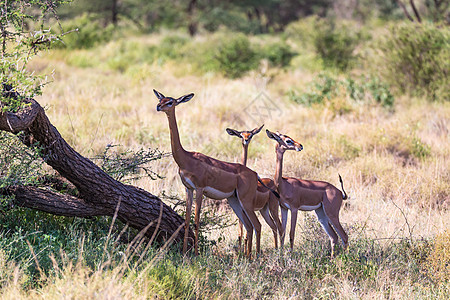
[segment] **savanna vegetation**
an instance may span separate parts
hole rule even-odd
[[[114,1],[0,1],[2,42],[0,136],[0,299],[175,298],[299,299],[304,298],[420,298],[447,299],[450,293],[450,97],[449,90],[450,50],[449,7],[445,1],[313,1],[209,1],[197,0],[168,2],[132,0]],[[175,232],[185,213],[185,191],[170,153],[169,129],[165,115],[157,110],[153,87],[167,96],[179,97],[193,91],[195,98],[176,107],[182,146],[225,161],[240,162],[243,145],[224,131],[228,127],[246,131],[264,124],[266,129],[283,132],[303,144],[303,151],[285,153],[283,175],[327,181],[339,187],[338,172],[342,176],[349,199],[345,200],[339,217],[349,236],[349,249],[330,260],[331,249],[327,238],[312,212],[300,213],[294,251],[273,249],[272,232],[260,217],[263,226],[262,255],[249,261],[237,249],[238,221],[225,202],[206,201],[202,212],[200,256],[181,255],[179,239],[155,232]],[[137,226],[113,205],[101,217],[96,213],[100,205],[75,201],[89,198],[72,177],[64,180],[69,170],[55,168],[48,144],[30,139],[34,129],[12,130],[35,105],[28,100],[33,97],[66,143],[116,183],[142,191],[150,204],[163,202],[173,219],[173,228],[164,227],[158,209],[149,218],[151,230]],[[250,143],[248,165],[262,177],[273,177],[275,170],[275,143],[260,132]],[[35,205],[50,199],[66,199],[70,203],[86,204],[74,215],[59,216]],[[90,197],[100,199],[105,195],[98,192]]]

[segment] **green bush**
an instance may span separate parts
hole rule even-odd
[[[259,62],[257,54],[253,49],[249,40],[244,34],[236,34],[226,39],[220,39],[217,46],[212,49],[212,61],[210,65],[218,71],[222,72],[226,76],[232,78],[236,78],[240,77],[248,71],[256,68]]]
[[[284,37],[297,44],[301,47],[302,50],[313,50],[314,48],[315,32],[317,28],[319,20],[317,16],[313,15],[299,20],[291,23],[287,26],[284,32]]]
[[[426,24],[407,23],[391,27],[388,34],[379,38],[374,45],[376,52],[375,58],[369,61],[369,66],[373,68],[373,73],[379,76],[382,80],[390,83],[392,87],[401,93],[406,93],[415,96],[424,96],[428,97],[432,100],[450,100],[450,90],[448,87],[448,73],[450,69],[450,29],[445,26],[439,26],[431,24]]]
[[[315,33],[313,39],[313,44],[316,52],[323,61],[325,67],[332,67],[344,71],[351,67],[355,61],[356,57],[354,54],[355,49],[362,37],[360,31],[355,30],[355,26],[351,24],[341,23],[337,24],[322,21],[317,23]]]
[[[389,108],[393,106],[394,102],[394,97],[390,91],[389,87],[385,84],[375,77],[365,78],[363,77],[355,81],[354,79],[350,78],[345,79],[342,83],[345,87],[347,92],[351,99],[358,101],[366,102],[371,100],[382,105],[382,106]]]
[[[316,16],[311,16],[294,22],[287,26],[284,36],[291,41],[297,44],[301,51],[309,51],[315,52],[316,56],[321,59],[324,66],[338,69],[344,71],[352,66],[356,60],[355,50],[359,43],[367,38],[355,23],[342,21],[338,22],[321,19]]]
[[[263,46],[259,53],[261,57],[267,59],[271,66],[285,67],[289,65],[291,60],[295,56],[295,52],[292,51],[291,47],[284,42],[279,42],[275,43],[268,44]]]
[[[338,78],[322,73],[307,87],[307,91],[300,93],[294,90],[290,90],[288,93],[289,98],[293,101],[310,107],[313,104],[321,104],[336,98],[346,98],[353,101],[365,103],[377,103],[386,108],[392,108],[394,102],[394,98],[387,85],[383,83],[378,79],[374,77],[368,78],[363,77],[355,79],[349,77],[342,80]]]
[[[90,48],[100,43],[108,42],[113,37],[114,26],[112,25],[105,27],[101,25],[99,20],[94,16],[87,14],[83,14],[81,17],[65,22],[61,26],[65,32],[74,31],[67,34],[62,37],[60,42],[55,43],[55,47],[73,49]]]
[[[289,98],[293,101],[303,105],[310,106],[317,103],[323,103],[326,99],[330,99],[338,94],[338,87],[336,79],[325,74],[319,74],[317,78],[314,82],[309,85],[307,92],[302,93],[298,95],[297,91],[291,90],[288,92]]]
[[[247,36],[241,33],[220,32],[209,36],[208,40],[190,40],[188,36],[178,35],[170,35],[163,38],[160,43],[153,45],[144,45],[140,43],[122,39],[108,44],[111,53],[104,54],[106,63],[109,68],[122,72],[126,71],[133,65],[156,62],[162,64],[168,61],[182,62],[193,67],[193,69],[202,73],[211,72],[222,73],[225,77],[236,78],[243,76],[246,72],[257,68],[261,59],[267,59],[271,67],[285,67],[289,65],[291,60],[295,55],[290,46],[283,41],[273,42],[259,45],[252,44]],[[81,66],[89,65],[85,58],[79,59],[76,56],[70,60]]]
[[[187,37],[176,35],[171,35],[164,38],[161,42],[156,48],[155,54],[157,59],[163,60],[172,59],[177,59],[181,57],[181,51],[182,47],[186,45],[190,41]]]
[[[247,36],[241,33],[220,32],[213,35],[206,41],[193,43],[184,43],[178,53],[186,62],[192,63],[202,72],[218,72],[223,74],[227,77],[236,78],[243,76],[246,72],[257,68],[261,59],[267,59],[270,65],[274,67],[285,67],[289,65],[291,60],[295,54],[289,45],[282,41],[265,44],[252,44]]]

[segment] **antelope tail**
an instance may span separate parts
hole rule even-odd
[[[258,177],[258,181],[262,184],[261,185],[269,190],[278,198],[280,198],[280,197],[279,193],[265,185],[262,181],[260,177],[258,175],[257,179]]]
[[[346,193],[344,189],[343,182],[342,178],[340,174],[338,174],[339,176],[339,181],[340,181],[343,193],[343,200],[344,200],[348,199],[348,195]]]

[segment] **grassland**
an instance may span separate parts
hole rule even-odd
[[[450,227],[450,150],[449,129],[450,103],[396,95],[393,108],[388,109],[375,103],[359,103],[341,95],[311,106],[298,105],[287,94],[290,89],[303,89],[316,79],[322,67],[307,53],[300,53],[287,69],[261,67],[238,79],[230,79],[213,72],[200,72],[191,64],[172,61],[144,63],[125,58],[119,69],[112,61],[121,45],[132,44],[143,48],[160,43],[167,32],[113,41],[89,50],[53,50],[33,60],[29,67],[40,73],[53,73],[53,82],[45,87],[43,95],[37,99],[46,108],[49,118],[69,143],[84,156],[93,157],[111,143],[126,149],[156,148],[170,152],[169,132],[165,115],[156,111],[157,100],[152,91],[153,87],[165,95],[176,97],[192,92],[196,94],[193,100],[176,108],[182,144],[188,150],[197,151],[227,161],[239,161],[242,149],[238,140],[226,134],[225,128],[250,129],[264,123],[266,128],[287,134],[304,145],[303,152],[285,154],[284,174],[307,179],[326,180],[338,186],[338,172],[342,175],[349,198],[341,211],[341,221],[349,235],[350,249],[330,261],[329,242],[311,213],[301,213],[293,252],[274,250],[269,228],[263,224],[263,254],[251,262],[236,254],[237,226],[211,230],[206,234],[200,257],[182,257],[176,249],[161,253],[155,246],[144,252],[143,247],[134,252],[124,244],[106,238],[111,220],[106,218],[82,221],[54,218],[28,211],[22,212],[22,216],[35,225],[3,217],[5,231],[0,236],[0,297],[6,299],[31,298],[88,299],[193,298],[283,299],[312,298],[389,298],[402,299],[421,298],[446,299],[450,293],[449,273]],[[165,177],[157,180],[143,178],[132,183],[164,198],[163,192],[183,198],[184,189],[178,177],[176,164],[170,156],[152,164],[152,170]],[[274,143],[262,133],[253,138],[250,148],[248,165],[263,177],[272,177],[275,169]],[[25,244],[43,232],[48,236],[48,241]],[[39,218],[48,218],[47,224],[38,223]],[[21,252],[14,248],[22,245]],[[208,39],[207,35],[196,39]]]

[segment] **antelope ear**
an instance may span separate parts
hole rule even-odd
[[[278,135],[266,129],[266,133],[269,138],[277,141],[277,142],[281,141],[281,140]]]
[[[253,129],[252,132],[253,135],[255,135],[259,133],[264,126],[264,123],[261,127]]]
[[[177,105],[181,103],[187,102],[193,98],[194,94],[195,93],[192,93],[185,95],[176,99],[176,103]]]
[[[166,97],[161,93],[157,91],[154,89],[153,90],[153,91],[158,99],[160,100],[164,98]]]
[[[226,132],[230,135],[233,136],[233,135],[238,137],[242,137],[240,135],[240,132],[236,130],[230,128],[226,128]]]

